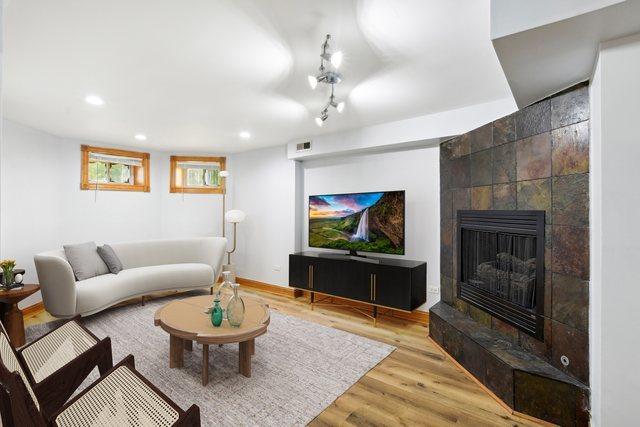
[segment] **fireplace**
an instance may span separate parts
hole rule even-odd
[[[544,245],[545,215],[544,211],[458,211],[458,255],[457,260],[458,276],[457,297],[516,327],[539,340],[543,340],[544,262]]]

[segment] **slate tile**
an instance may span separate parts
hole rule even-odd
[[[440,167],[440,188],[441,192],[453,188],[453,180],[452,161],[448,161],[441,162]]]
[[[475,186],[490,185],[492,182],[492,170],[493,166],[492,155],[492,150],[482,150],[484,151],[477,152],[470,155],[470,186]]]
[[[486,351],[478,344],[468,337],[464,336],[463,341],[462,358],[461,356],[460,362],[473,376],[481,382],[484,383],[485,379],[485,373],[486,369],[485,365]]]
[[[470,154],[469,136],[468,133],[459,136],[451,140],[450,141],[450,153],[451,159],[458,158]]]
[[[570,384],[519,370],[514,373],[514,394],[515,410],[557,425],[566,426],[578,426],[576,419],[576,387]]]
[[[545,178],[551,176],[551,138],[550,133],[546,132],[516,142],[516,161],[517,181]]]
[[[588,364],[589,360],[588,334],[565,324],[552,320],[552,364],[561,370],[573,376],[585,384],[589,384],[589,368]],[[569,362],[569,366],[564,366],[561,360],[562,356],[566,356]]]
[[[517,177],[516,172],[516,143],[512,142],[495,147],[493,151],[493,184],[515,182]]]
[[[517,185],[514,183],[508,183],[506,184],[497,184],[493,185],[493,208],[497,210],[515,210],[517,207]]]
[[[485,360],[485,385],[509,406],[513,408],[513,369],[496,357],[488,356]]]
[[[441,218],[448,219],[453,219],[454,215],[453,214],[453,190],[445,190],[441,192],[440,203],[440,214]]]
[[[565,175],[579,173],[587,173],[589,169],[589,121],[579,123],[557,129],[552,131],[552,171],[554,176]]]
[[[555,273],[553,279],[552,319],[565,324],[584,332],[588,332],[588,316],[589,294],[589,282],[575,277]]]
[[[451,166],[450,170],[452,175],[451,178],[451,188],[465,188],[470,186],[470,156],[464,156],[455,159],[451,161]]]
[[[441,275],[441,297],[442,301],[450,305],[454,304],[453,303],[453,281],[451,278]]]
[[[588,86],[585,85],[562,95],[554,97],[550,100],[551,116],[551,125],[553,129],[569,125],[589,119],[590,111]]]
[[[477,322],[487,327],[491,328],[491,315],[485,311],[470,304],[469,309],[469,316]]]
[[[469,305],[467,302],[460,299],[455,296],[454,297],[454,307],[459,311],[464,314],[468,314],[468,311]]]
[[[550,361],[552,356],[552,328],[551,319],[547,318],[544,318],[544,340],[540,340],[522,331],[518,331],[519,335],[519,344],[523,349],[543,359]]]
[[[452,265],[453,265],[452,255],[453,251],[452,241],[453,237],[453,220],[443,219],[441,222],[441,249],[440,262],[441,264],[440,269],[441,273],[447,277],[453,277]]]
[[[516,133],[515,114],[507,116],[493,122],[493,140],[494,146],[496,146],[510,142],[515,141],[516,139]]]
[[[544,303],[543,311],[543,315],[548,317],[552,317],[552,306],[553,284],[553,274],[551,269],[545,269],[544,292],[543,305]]]
[[[448,140],[441,143],[439,152],[440,156],[440,160],[441,164],[452,159],[453,157],[453,142],[454,138]]]
[[[459,360],[462,354],[463,348],[463,337],[461,333],[452,327],[448,327],[443,330],[443,346],[447,352],[457,360]]]
[[[589,279],[589,233],[588,229],[568,226],[557,226],[553,225],[553,232],[552,268],[553,272],[574,276],[587,280]]]
[[[553,200],[552,205],[553,223],[560,225],[568,225],[589,227],[589,174],[576,174],[557,177],[554,177],[552,185],[553,191]]]
[[[456,218],[458,210],[469,210],[471,207],[471,203],[470,188],[459,188],[454,190],[453,191],[453,214]]]
[[[551,115],[550,100],[544,100],[520,110],[516,114],[516,134],[518,139],[526,138],[541,133],[548,132],[551,128]]]
[[[545,210],[545,220],[548,224],[552,222],[552,210],[551,212],[552,193],[551,178],[547,178],[545,179],[517,182],[517,210]]]
[[[490,123],[475,129],[468,133],[469,137],[470,152],[473,153],[489,148],[493,146],[493,137],[492,124]]]
[[[438,316],[432,313],[431,314],[429,320],[429,336],[437,343],[444,348],[443,339],[444,321]]]
[[[488,210],[492,209],[492,188],[491,184],[486,186],[478,187],[473,187],[471,190],[471,209],[476,210]]]
[[[492,317],[492,321],[491,328],[503,334],[511,343],[516,344],[518,343],[518,329],[510,324],[507,323],[495,317]]]

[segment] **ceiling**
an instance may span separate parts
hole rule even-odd
[[[512,96],[489,37],[489,0],[321,0],[134,0],[5,0],[3,113],[6,118],[59,136],[166,151],[197,152],[238,152],[344,130],[443,111]],[[344,52],[343,82],[335,88],[337,97],[348,104],[342,115],[333,110],[321,129],[313,122],[328,97],[326,85],[311,91],[305,77],[318,69],[320,46],[326,33],[331,33],[336,47]],[[106,103],[98,108],[83,102],[87,94],[99,95]],[[244,130],[252,132],[250,140],[242,140],[237,134]],[[133,139],[137,133],[148,135],[146,142]]]

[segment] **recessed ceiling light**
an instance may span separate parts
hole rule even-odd
[[[146,141],[147,139],[146,135],[142,134],[137,134],[133,137],[137,140],[140,141]]]
[[[87,95],[85,98],[85,102],[92,105],[96,106],[100,106],[104,105],[104,100],[100,97],[96,95]]]
[[[249,139],[251,136],[250,132],[246,131],[242,131],[239,133],[239,137],[243,139]]]

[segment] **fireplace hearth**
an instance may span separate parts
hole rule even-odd
[[[540,340],[544,340],[543,304],[544,298],[544,239],[545,211],[471,211],[458,211],[458,297]]]

